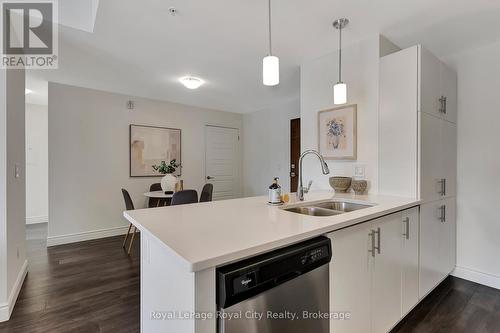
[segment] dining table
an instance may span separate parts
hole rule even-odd
[[[144,196],[151,199],[158,199],[157,202],[157,207],[166,206],[168,206],[173,196],[173,193],[169,193],[167,194],[163,191],[150,191],[152,192],[148,192],[144,193]]]

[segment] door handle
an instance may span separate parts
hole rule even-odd
[[[404,238],[405,236],[406,240],[409,240],[410,238],[410,219],[411,218],[407,217],[403,220],[403,222],[405,225],[405,232],[403,234]]]
[[[208,180],[214,179],[216,177],[208,176],[205,178]]]
[[[378,254],[382,253],[381,252],[381,229],[380,227],[373,233],[377,236],[377,246],[374,248],[376,249]]]

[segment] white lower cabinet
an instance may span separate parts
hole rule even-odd
[[[426,203],[421,206],[420,231],[420,299],[425,296],[454,269],[456,260],[456,208],[455,197],[445,199]]]
[[[361,332],[382,333],[388,332],[402,317],[411,308],[418,302],[418,207],[409,210],[393,214],[371,221],[331,233],[333,259],[330,265],[330,310],[334,312],[350,312],[350,320],[331,320],[330,331],[336,333],[357,333]]]
[[[403,216],[402,233],[403,237],[402,252],[402,269],[401,273],[402,279],[402,315],[404,316],[409,313],[418,302],[419,300],[419,207],[414,208],[403,212]]]

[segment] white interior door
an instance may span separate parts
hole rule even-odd
[[[239,134],[239,129],[211,126],[206,126],[205,169],[206,183],[212,183],[214,187],[213,196],[213,200],[219,200],[230,199],[240,197],[241,193],[241,176]]]

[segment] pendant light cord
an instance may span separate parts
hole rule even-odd
[[[339,82],[342,82],[341,74],[342,66],[342,26],[340,26],[339,29]]]
[[[271,13],[271,0],[268,0],[268,12],[269,16],[268,18],[269,24],[268,29],[269,27],[269,55],[272,55],[272,32],[271,28],[272,24]]]

